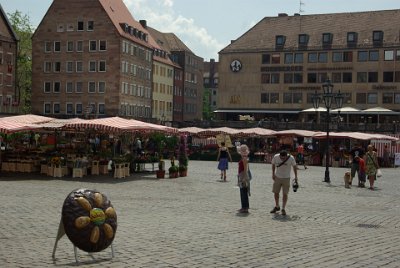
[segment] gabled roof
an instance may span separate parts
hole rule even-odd
[[[384,37],[383,44],[388,44],[399,43],[399,37],[398,26],[395,22],[400,22],[400,9],[396,10],[391,10],[360,12],[327,14],[284,16],[272,17],[266,17],[259,22],[236,40],[219,52],[222,53],[248,51],[262,51],[275,50],[275,37],[282,34],[286,39],[283,49],[297,49],[299,34],[305,34],[309,35],[308,50],[322,48],[322,33],[328,33],[333,34],[332,48],[337,47],[343,47],[347,45],[347,32],[357,32],[358,46],[372,47],[373,43],[372,37],[373,31],[384,31]]]
[[[177,36],[173,33],[163,33],[166,40],[169,46],[171,51],[185,51],[194,54]]]
[[[0,3],[0,14],[2,18],[5,23],[8,30],[9,30],[9,35],[10,33],[11,37],[14,41],[19,41],[19,39],[17,35],[13,29],[10,22],[9,22],[8,18],[1,5]],[[0,33],[0,36],[4,37],[9,38],[10,36],[6,36],[2,33]]]
[[[171,54],[171,51],[168,43],[166,39],[165,38],[164,34],[155,29],[151,27],[147,26],[147,30],[148,30],[153,41],[154,40],[157,44],[158,46],[169,55]],[[182,68],[178,64],[170,60],[169,56],[168,56],[165,58],[154,56],[154,60],[168,64],[173,66],[177,68]]]

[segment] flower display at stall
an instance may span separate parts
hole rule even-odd
[[[55,156],[51,158],[50,163],[51,164],[57,167],[61,166],[64,162],[64,158],[59,156]]]

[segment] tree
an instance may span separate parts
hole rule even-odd
[[[16,65],[17,70],[16,79],[16,87],[18,99],[17,100],[20,105],[22,105],[22,113],[30,113],[31,109],[31,97],[32,75],[32,43],[31,39],[33,34],[33,28],[30,24],[30,19],[28,15],[24,15],[19,11],[17,10],[13,13],[8,13],[8,18],[13,29],[19,39],[19,43],[17,51],[17,61]]]

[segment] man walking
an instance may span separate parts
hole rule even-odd
[[[280,192],[282,188],[283,199],[282,197],[282,208],[281,215],[286,215],[286,211],[285,208],[288,200],[288,196],[290,185],[290,178],[291,168],[293,168],[296,184],[298,179],[297,174],[297,165],[295,160],[292,155],[288,155],[287,151],[284,150],[274,156],[271,162],[272,166],[272,171],[273,187],[272,191],[274,194],[275,203],[275,207],[271,210],[271,214],[280,211],[279,200]]]

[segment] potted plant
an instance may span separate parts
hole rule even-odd
[[[186,136],[182,135],[180,138],[179,153],[179,173],[180,177],[184,177],[187,176],[188,161],[187,150]]]
[[[186,177],[187,175],[187,166],[183,165],[179,165],[179,176],[182,177]]]
[[[179,169],[177,165],[176,167],[174,160],[175,160],[173,156],[171,159],[171,165],[169,169],[169,178],[177,178],[179,173]]]
[[[160,156],[160,159],[158,163],[158,171],[157,169],[156,174],[157,178],[165,178],[165,163]]]

